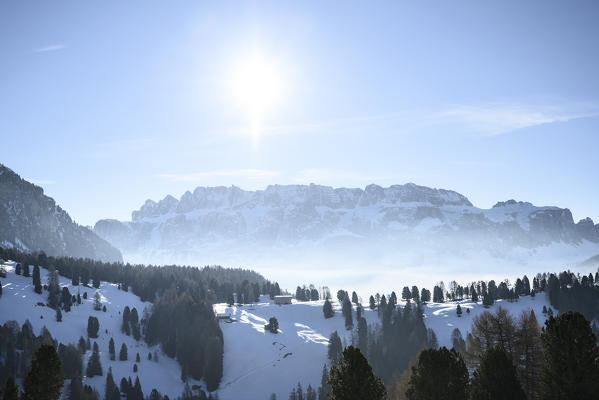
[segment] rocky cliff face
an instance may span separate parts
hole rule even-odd
[[[379,249],[391,248],[408,252],[458,252],[466,250],[485,251],[503,257],[516,248],[533,249],[558,243],[576,247],[583,243],[596,244],[599,253],[599,226],[589,219],[574,223],[570,210],[553,207],[538,207],[528,203],[511,200],[497,203],[492,209],[478,209],[464,196],[454,191],[424,187],[413,184],[395,185],[385,188],[372,184],[364,188],[336,188],[313,185],[268,186],[265,190],[246,191],[236,187],[197,187],[193,193],[187,192],[178,200],[170,195],[157,202],[148,199],[139,210],[132,213],[132,221],[101,220],[93,227],[96,233],[128,254],[187,254],[212,254],[224,256],[234,252],[268,251],[275,248],[301,248],[307,251],[317,247],[321,250],[356,250],[356,246],[377,245]]]
[[[73,222],[69,215],[55,203],[53,199],[44,195],[43,189],[20,178],[15,172],[0,163],[0,246],[17,248],[26,251],[43,251],[50,255],[63,255],[96,259],[106,261],[123,261],[120,251],[86,227],[80,226]]]

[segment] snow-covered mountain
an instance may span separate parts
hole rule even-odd
[[[76,224],[67,213],[51,198],[43,194],[43,189],[23,179],[9,168],[0,163],[0,246],[15,248],[25,251],[38,251],[43,250],[47,255],[60,256],[64,255],[75,257],[96,259],[106,261],[122,261],[122,256],[119,250],[111,245],[88,228]]]
[[[132,221],[101,220],[96,223],[94,232],[122,250],[127,260],[150,263],[178,262],[185,263],[237,262],[258,265],[260,259],[282,258],[287,260],[310,255],[348,254],[358,250],[370,257],[387,257],[387,264],[414,265],[455,257],[463,259],[468,254],[484,254],[495,258],[525,260],[538,250],[551,248],[550,254],[574,254],[578,261],[599,253],[599,227],[588,218],[575,223],[570,210],[556,207],[538,207],[526,202],[510,200],[498,203],[490,209],[477,208],[464,196],[454,191],[424,187],[409,183],[385,188],[375,185],[359,188],[337,188],[315,185],[268,186],[265,190],[248,191],[235,187],[199,187],[192,192],[187,192],[178,200],[170,195],[157,202],[148,199],[139,210],[132,212]]]

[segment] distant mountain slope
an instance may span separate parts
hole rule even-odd
[[[526,251],[559,245],[560,249],[584,248],[599,250],[599,227],[588,218],[575,223],[569,210],[556,207],[538,207],[529,203],[510,200],[498,203],[490,209],[478,209],[464,196],[451,190],[433,189],[409,183],[385,188],[372,184],[363,189],[336,188],[314,185],[269,186],[264,190],[246,191],[236,187],[198,187],[193,193],[187,192],[178,200],[170,195],[158,202],[147,200],[140,210],[132,212],[132,221],[101,220],[96,223],[94,231],[137,261],[158,263],[165,259],[200,263],[205,260],[229,261],[231,254],[241,254],[240,261],[250,262],[254,253],[273,255],[273,251],[301,250],[300,254],[340,251],[346,253],[359,249],[376,254],[399,252],[402,257],[416,255],[408,262],[450,253],[459,255],[465,252],[487,253],[494,257],[507,257],[522,248]]]
[[[107,261],[122,261],[121,252],[87,228],[76,224],[65,211],[58,206],[52,198],[44,195],[43,189],[23,179],[9,168],[0,163],[0,246],[9,247],[14,247],[27,251],[38,251],[42,250],[49,255],[63,255],[84,258],[89,258]]]

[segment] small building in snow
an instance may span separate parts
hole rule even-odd
[[[290,295],[276,295],[278,296],[274,296],[274,300],[275,304],[280,304],[278,305],[287,304],[291,304],[292,302],[292,296]]]

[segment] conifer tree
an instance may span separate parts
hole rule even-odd
[[[130,315],[130,310],[129,306],[125,306],[124,311],[123,309],[122,324],[122,331],[128,336],[129,336],[131,332],[130,331],[129,319]]]
[[[546,321],[541,336],[542,345],[544,350],[545,361],[542,372],[543,388],[543,398],[548,400],[559,399],[588,399],[595,398],[599,392],[599,350],[588,320],[581,313],[568,311],[555,318],[551,317]]]
[[[417,303],[421,302],[420,301],[420,294],[419,290],[417,286],[412,286],[411,293],[411,299]]]
[[[331,335],[329,339],[328,352],[328,358],[333,362],[337,362],[341,358],[343,350],[341,340],[336,330]]]
[[[113,369],[109,368],[106,378],[105,391],[105,398],[106,400],[110,400],[114,397],[113,396],[115,390],[118,390],[112,375],[112,370]]]
[[[376,305],[374,297],[371,295],[369,299],[369,307],[372,311],[373,310],[376,308]]]
[[[30,277],[30,267],[28,262],[25,262],[23,265],[23,276],[26,277]]]
[[[110,360],[115,360],[115,345],[114,340],[111,336],[111,338],[109,342],[109,354]]]
[[[21,264],[19,263],[17,263],[15,267],[15,272],[17,275],[21,275],[22,269]]]
[[[0,280],[0,297],[2,297],[2,284]]]
[[[334,315],[335,314],[331,303],[328,299],[326,299],[324,304],[323,305],[323,312],[325,319],[332,318]]]
[[[98,291],[96,291],[94,295],[94,310],[99,311],[101,310],[102,306],[101,301],[101,297]]]
[[[370,365],[359,349],[349,346],[343,352],[343,354],[337,365],[333,365],[330,371],[329,382],[331,389],[330,400],[382,400],[386,398],[386,391],[382,380],[375,375]]]
[[[462,357],[454,350],[448,350],[444,347],[437,350],[433,349],[423,350],[419,356],[416,365],[412,367],[412,373],[408,385],[406,396],[408,400],[462,400],[466,398],[468,379],[468,371]]]
[[[123,343],[120,350],[119,356],[119,360],[122,361],[126,361],[128,358],[128,354],[127,347],[125,343]]]
[[[99,376],[103,375],[102,367],[99,356],[99,348],[96,341],[94,342],[92,354],[89,359],[87,365],[86,374],[88,377]]]
[[[13,376],[12,375],[8,377],[8,378],[4,389],[3,400],[18,400],[19,398],[18,388],[17,384],[16,384]]]
[[[279,326],[278,321],[275,317],[271,317],[269,320],[269,323],[264,326],[265,330],[275,334],[278,333]]]
[[[354,290],[352,293],[352,297],[351,302],[355,304],[358,304],[359,300],[356,292]]]
[[[143,400],[143,393],[139,379],[138,375],[135,380],[135,383],[133,388],[134,396],[134,400]]]
[[[517,377],[517,372],[515,367],[506,353],[502,348],[496,347],[490,347],[482,355],[479,366],[473,375],[470,393],[470,398],[473,400],[483,399],[494,400],[501,400],[505,399],[516,400],[526,400],[526,396]]]
[[[350,302],[348,297],[345,297],[343,301],[342,309],[342,313],[345,319],[345,326],[348,330],[352,328],[353,326],[352,307],[351,302]]]
[[[462,309],[459,303],[456,308],[456,313],[458,317],[461,317],[462,315]]]
[[[429,290],[424,288],[421,291],[421,299],[422,303],[425,303],[430,301],[431,299],[431,294]]]
[[[39,266],[35,265],[33,271],[32,277],[32,281],[34,286],[34,291],[39,294],[43,293],[42,292],[42,289]]]
[[[64,381],[64,377],[62,373],[61,362],[55,348],[51,345],[44,344],[39,347],[32,361],[30,370],[23,381],[23,400],[55,400],[59,399]]]
[[[329,377],[328,370],[325,363],[325,365],[323,365],[323,369],[321,379],[321,384],[319,388],[318,389],[318,399],[321,400],[327,400],[330,398],[331,390],[328,380]]]
[[[97,338],[98,336],[99,326],[99,322],[97,318],[92,316],[91,315],[88,319],[88,325],[87,329],[88,337],[91,338]]]
[[[58,322],[62,322],[62,313],[60,308],[56,308],[56,321]]]

